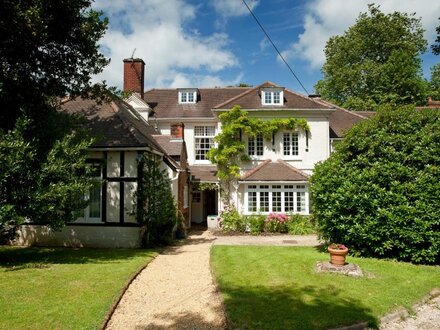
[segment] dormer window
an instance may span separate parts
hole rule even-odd
[[[261,93],[262,105],[283,105],[283,89],[281,88],[264,88]]]
[[[184,104],[192,103],[196,103],[197,99],[197,90],[195,89],[181,89],[178,94],[179,102],[179,103]]]

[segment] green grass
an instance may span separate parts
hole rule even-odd
[[[357,264],[371,276],[360,278],[355,278],[333,273],[315,273],[316,262],[329,260],[328,254],[320,252],[313,248],[297,247],[228,246],[213,246],[211,263],[224,299],[226,310],[232,329],[325,329],[367,321],[374,327],[378,325],[378,319],[383,315],[401,306],[408,308],[440,284],[440,266],[417,266],[411,264],[380,260],[347,257],[347,261]]]
[[[0,329],[97,329],[103,321],[112,304],[119,296],[123,287],[127,283],[131,276],[151,260],[155,253],[147,250],[103,249],[30,248],[0,247]]]

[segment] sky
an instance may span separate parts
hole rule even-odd
[[[145,77],[145,91],[154,88],[204,87],[227,86],[245,83],[255,86],[268,81],[304,94],[314,94],[314,86],[321,77],[321,68],[325,60],[324,52],[325,44],[331,36],[343,34],[354,23],[360,12],[366,12],[371,0],[245,0],[304,86],[304,90],[282,61],[241,0],[96,0],[92,8],[102,11],[109,19],[109,28],[100,43],[101,50],[112,62],[95,80],[105,80],[111,86],[122,88],[123,70],[123,58],[143,58],[146,64]],[[436,38],[435,28],[440,24],[440,1],[428,0],[376,0],[382,11],[388,13],[396,11],[412,13],[421,18],[426,38],[430,46]],[[430,78],[430,67],[440,61],[440,56],[435,56],[429,51],[422,56],[424,77]]]

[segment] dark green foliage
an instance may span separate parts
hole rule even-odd
[[[391,258],[418,263],[440,263],[440,112],[436,110],[428,110],[418,111],[411,107],[393,108],[389,106],[381,109],[376,116],[353,127],[329,158],[316,166],[311,181],[311,196],[312,208],[322,237],[328,241],[342,243],[349,247],[350,251],[358,255]]]
[[[292,214],[290,217],[289,221],[287,224],[288,229],[288,233],[292,235],[306,235],[315,234],[316,232],[316,225],[315,223],[312,215],[308,215]]]
[[[431,79],[429,83],[429,96],[431,96],[433,100],[439,100],[440,102],[440,63],[435,64],[431,69]]]
[[[69,95],[85,95],[91,92],[99,90],[99,86],[92,87],[90,76],[99,73],[108,64],[108,60],[99,52],[98,43],[107,28],[108,20],[101,17],[102,13],[90,10],[91,0],[4,0],[1,5],[0,18],[0,109],[0,127],[6,129],[13,128],[16,120],[24,114],[31,118],[35,123],[43,122],[47,113],[53,109],[53,97]]]
[[[335,36],[329,39],[325,49],[326,61],[322,69],[323,77],[315,86],[316,90],[323,98],[336,104],[354,110],[375,110],[377,106],[385,103],[400,104],[423,104],[426,99],[426,82],[422,79],[421,62],[420,55],[426,51],[427,43],[423,36],[423,30],[419,19],[405,13],[396,12],[385,15],[378,6],[370,5],[368,13],[361,13],[355,24],[351,27],[341,36]]]
[[[5,225],[13,226],[26,220],[48,224],[53,228],[59,228],[66,222],[72,220],[74,212],[84,206],[83,196],[89,186],[85,156],[91,141],[80,128],[79,122],[74,118],[58,113],[61,98],[67,96],[84,96],[110,98],[111,94],[105,90],[105,85],[92,85],[91,76],[100,72],[109,61],[99,52],[98,43],[107,28],[107,19],[102,17],[102,13],[90,10],[91,0],[3,0],[1,5],[0,20],[0,168],[0,237]]]
[[[229,205],[220,213],[219,217],[220,225],[223,231],[228,232],[244,232],[246,229],[246,225],[245,218],[241,215],[240,215],[235,207],[231,205]]]
[[[141,177],[136,195],[137,199],[137,221],[144,225],[143,242],[143,246],[163,245],[168,243],[171,239],[173,230],[177,222],[177,210],[171,190],[171,184],[165,169],[161,169],[161,158],[152,154],[144,154],[140,160],[140,165],[139,167],[142,171]]]
[[[5,235],[4,239],[9,239],[13,233],[13,228],[26,220],[35,223],[44,223],[55,229],[61,228],[65,222],[73,221],[74,211],[85,207],[83,197],[91,183],[87,176],[90,170],[89,166],[86,162],[87,149],[93,140],[86,139],[79,128],[74,132],[63,136],[55,142],[53,147],[47,154],[45,159],[38,159],[36,149],[35,139],[26,139],[27,128],[31,124],[30,120],[19,119],[14,129],[7,133],[0,131],[0,191],[0,236]]]
[[[435,55],[439,55],[440,53],[440,25],[436,27],[437,37],[434,44],[432,46],[431,44],[432,51]],[[440,21],[440,18],[439,19]]]
[[[265,227],[265,223],[266,217],[267,216],[260,214],[256,215],[249,215],[244,217],[245,222],[248,224],[250,233],[253,235],[257,235],[263,232]]]

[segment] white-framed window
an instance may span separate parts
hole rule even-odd
[[[248,140],[248,155],[251,156],[263,156],[264,151],[264,147],[263,136],[260,134],[253,137],[249,137]]]
[[[196,103],[197,99],[197,90],[193,89],[188,89],[190,90],[179,90],[178,99],[179,97],[179,103],[185,104],[186,103]]]
[[[203,161],[207,160],[207,154],[210,149],[214,146],[215,126],[194,126],[195,146],[195,161]]]
[[[91,166],[93,181],[92,187],[89,190],[85,195],[84,198],[87,202],[87,205],[85,209],[75,213],[78,222],[89,222],[93,223],[97,222],[101,222],[102,216],[102,167],[100,163],[94,161]]]
[[[201,192],[199,191],[193,191],[192,194],[192,203],[200,203],[201,201]]]
[[[271,185],[247,185],[245,189],[245,213],[268,213],[272,212],[295,213],[308,214],[308,190],[305,184],[298,185],[286,184],[273,184]]]
[[[283,133],[283,155],[289,157],[289,156],[294,157],[300,156],[299,155],[299,136],[298,132],[287,132]]]
[[[283,105],[283,89],[281,88],[270,88],[266,89],[262,89],[262,104],[265,105]]]

